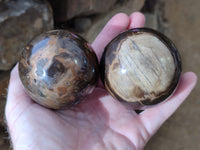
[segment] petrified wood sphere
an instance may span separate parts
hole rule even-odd
[[[107,89],[113,97],[121,101],[127,102],[133,105],[135,109],[141,109],[146,108],[143,106],[156,104],[164,100],[172,94],[176,87],[178,83],[180,77],[181,71],[181,63],[180,56],[177,50],[171,41],[167,37],[160,33],[154,30],[146,28],[137,28],[135,29],[131,29],[119,35],[110,42],[105,49],[104,53],[101,60],[101,77],[104,84]]]
[[[63,107],[70,106],[79,102],[82,98],[84,96],[90,93],[94,87],[98,77],[98,61],[96,56],[92,49],[86,41],[77,35],[64,30],[54,30],[46,33],[42,34],[30,41],[23,51],[21,59],[19,63],[19,72],[20,78],[29,96],[38,103],[44,106],[49,108],[58,109]]]

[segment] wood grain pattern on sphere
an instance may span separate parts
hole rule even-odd
[[[79,102],[82,98],[84,96],[90,93],[94,87],[98,77],[98,63],[97,58],[95,54],[92,49],[85,40],[78,36],[74,34],[64,30],[55,30],[42,34],[31,41],[25,48],[22,55],[19,65],[19,72],[20,78],[28,94],[34,100],[38,103],[44,106],[49,108],[58,109],[66,106],[70,106]]]
[[[181,70],[180,62],[180,58],[175,48],[172,44],[168,45],[169,44],[165,36],[161,35],[160,34],[149,29],[142,28],[140,29],[136,29],[130,30],[118,36],[112,41],[108,45],[105,50],[101,63],[102,72],[102,76],[105,85],[108,90],[114,97],[118,99],[132,104],[139,108],[143,105],[150,105],[155,104],[163,100],[171,94],[177,85]]]

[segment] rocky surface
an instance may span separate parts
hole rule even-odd
[[[6,99],[7,91],[8,84],[9,80],[9,71],[5,71],[7,72],[1,72],[0,77],[0,123],[1,125],[5,125],[4,122],[4,108],[6,100],[4,99]]]
[[[5,126],[2,126],[0,123],[0,149],[3,150],[9,150],[10,149],[10,145],[7,131],[6,130]]]
[[[116,1],[116,0],[78,0],[61,0],[63,1],[57,0],[50,0],[50,2],[52,5],[54,12],[54,17],[56,22],[63,22],[73,18],[77,16],[83,16],[96,14],[105,12],[111,8]]]
[[[196,73],[200,79],[200,58],[199,60],[200,54],[199,47],[200,39],[200,22],[199,18],[200,0],[176,0],[176,2],[173,0],[161,0],[159,5],[163,7],[163,17],[168,23],[168,30],[165,34],[172,39],[178,48],[182,58],[183,72],[190,71],[196,72]],[[200,90],[200,86],[199,81],[194,90],[186,100],[176,112],[160,129],[156,134],[149,142],[146,146],[144,150],[170,150],[168,149],[177,150],[196,150],[200,149],[200,145],[199,141],[200,137],[200,128],[199,124],[200,120],[199,118],[200,114],[200,96],[199,92]]]
[[[165,18],[163,9],[164,9],[163,3],[159,3],[158,0],[146,0],[144,6],[141,11],[142,11],[145,16],[146,19],[145,26],[146,27],[152,28],[157,30],[165,34],[165,33],[169,33],[169,27],[168,23]]]
[[[0,70],[8,70],[15,64],[18,59],[19,54],[20,55],[23,48],[28,41],[36,35],[40,33],[53,28],[53,22],[52,13],[51,9],[49,5],[46,1],[42,1],[30,0],[29,1],[23,0],[16,0],[14,1],[0,1],[0,56]]]
[[[0,149],[3,150],[8,150],[9,148],[8,133],[7,135],[6,127],[4,119],[4,109],[6,101],[7,90],[9,79],[9,71],[3,72],[1,70],[0,75]]]
[[[81,34],[83,37],[91,43],[96,37],[105,25],[110,18],[117,13],[122,12],[129,14],[135,11],[140,11],[144,4],[145,0],[124,0],[126,1],[121,1],[114,6],[113,9],[110,10],[106,13],[104,13],[95,17],[93,20],[92,26],[91,26],[89,30]]]
[[[81,32],[81,33],[88,30],[91,25],[92,25],[92,21],[91,18],[87,17],[81,17],[79,18],[75,18],[74,21],[74,27],[77,32]]]

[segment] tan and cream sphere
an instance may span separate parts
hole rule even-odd
[[[130,29],[119,35],[110,42],[105,49],[104,53],[101,60],[101,74],[102,80],[106,88],[114,98],[118,99],[118,100],[132,104],[135,109],[139,109],[144,108],[144,106],[156,104],[164,100],[172,94],[176,87],[178,83],[181,72],[181,62],[179,54],[176,48],[172,42],[168,38],[162,34],[154,30],[146,28]]]

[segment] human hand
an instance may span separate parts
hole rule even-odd
[[[168,119],[171,115],[187,97],[196,84],[197,78],[194,73],[189,72],[182,75],[176,91],[170,99],[164,102],[146,110],[139,114],[138,114],[128,106],[122,104],[118,101],[114,100],[106,91],[99,82],[93,93],[85,98],[86,99],[76,106],[67,110],[53,110],[45,108],[32,101],[30,97],[26,95],[19,78],[17,66],[12,70],[8,93],[7,102],[5,112],[9,131],[14,149],[17,150],[31,149],[38,150],[60,150],[73,149],[90,150],[117,149],[122,150],[127,149],[134,150],[132,149],[138,150],[142,149],[148,141],[160,127],[166,119]],[[121,13],[114,16],[107,24],[95,40],[92,45],[99,59],[101,57],[103,50],[107,43],[117,35],[127,29],[137,27],[141,27],[144,25],[145,19],[143,15],[139,13],[134,13],[129,16]]]

